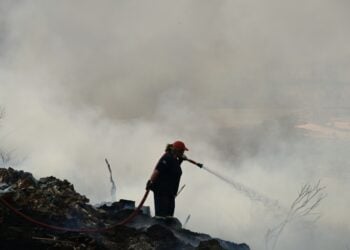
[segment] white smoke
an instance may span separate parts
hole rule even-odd
[[[110,185],[104,162],[105,157],[110,161],[114,176],[117,180],[118,198],[141,200],[145,184],[166,144],[178,139],[184,140],[190,149],[188,156],[203,163],[220,174],[236,180],[253,190],[257,190],[286,206],[294,200],[301,185],[319,180],[326,186],[328,195],[319,208],[324,217],[311,227],[300,221],[288,225],[278,242],[278,249],[345,249],[349,236],[348,207],[349,149],[348,130],[334,126],[338,122],[349,123],[350,65],[350,33],[347,26],[349,22],[347,3],[339,0],[275,1],[212,1],[206,0],[184,1],[84,1],[34,2],[5,0],[0,2],[0,106],[5,108],[6,114],[1,121],[0,134],[0,147],[10,152],[16,160],[10,163],[16,168],[32,172],[38,177],[52,175],[70,180],[78,191],[90,197],[92,203],[110,200]],[[182,219],[191,214],[187,228],[238,242],[245,242],[255,249],[263,249],[266,230],[277,224],[283,216],[277,218],[258,203],[254,203],[225,183],[184,162],[182,182],[187,187],[177,199],[176,216]],[[295,127],[305,122],[319,125],[316,130],[304,137],[302,130]],[[336,132],[323,139],[323,129],[330,128]],[[146,204],[153,206],[150,198]]]

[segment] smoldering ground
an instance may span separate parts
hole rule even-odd
[[[316,182],[320,179],[328,194],[317,209],[323,216],[315,222],[307,222],[313,218],[299,218],[290,222],[277,243],[276,249],[347,249],[349,230],[347,211],[350,200],[345,191],[349,189],[348,130],[334,126],[335,122],[349,123],[349,76],[350,56],[347,5],[344,1],[219,1],[131,1],[68,1],[52,2],[2,1],[0,5],[0,104],[6,111],[0,127],[1,149],[12,154],[12,161],[6,163],[33,173],[38,177],[50,175],[69,179],[80,192],[90,197],[93,203],[110,199],[109,174],[104,162],[105,157],[110,162],[117,185],[117,198],[140,200],[147,179],[166,144],[176,139],[184,140],[190,149],[188,155],[231,180],[240,183],[288,208],[303,184]],[[176,216],[183,221],[192,214],[186,227],[238,242],[246,242],[254,249],[264,249],[264,234],[283,220],[285,214],[272,212],[261,203],[251,200],[240,192],[206,172],[184,162],[182,183],[187,185],[177,200]],[[311,133],[295,127],[306,122],[333,129],[336,133],[325,136],[322,129]],[[152,206],[152,199],[146,202]]]

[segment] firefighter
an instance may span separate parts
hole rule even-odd
[[[154,196],[155,216],[166,217],[174,215],[175,205],[175,198],[177,194],[182,173],[181,164],[186,158],[184,152],[188,150],[183,141],[175,141],[175,142],[166,146],[165,152],[158,162],[151,176],[146,185],[146,190],[153,190]]]

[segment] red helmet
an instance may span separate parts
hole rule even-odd
[[[172,144],[173,148],[180,150],[187,151],[188,151],[188,149],[185,145],[184,142],[180,141],[176,141]]]

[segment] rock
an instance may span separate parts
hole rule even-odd
[[[195,249],[200,250],[226,250],[222,247],[221,247],[220,243],[216,240],[214,239],[209,240],[200,242],[199,246]]]
[[[155,224],[148,228],[146,232],[149,237],[157,241],[158,240],[175,240],[176,238],[171,230],[161,225],[157,224]]]
[[[173,217],[155,217],[153,218],[157,221],[156,222],[167,227],[170,227],[176,229],[180,229],[182,228],[182,224],[181,223],[177,218]]]
[[[153,244],[152,243],[146,236],[141,234],[142,235],[133,238],[129,241],[129,245],[127,249],[130,250],[153,250],[155,249],[155,245]]]

